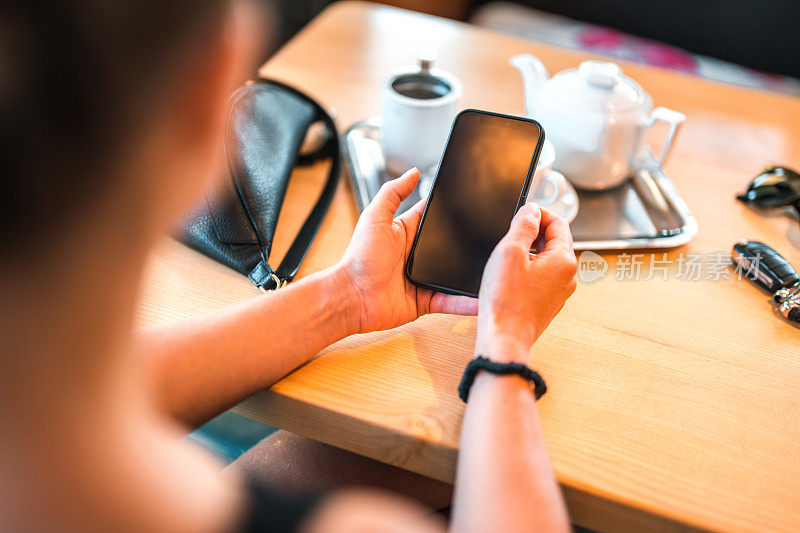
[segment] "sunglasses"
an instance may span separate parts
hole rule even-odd
[[[793,207],[800,216],[800,173],[788,168],[780,166],[768,166],[752,181],[745,193],[737,196],[738,200],[748,204],[763,208]]]

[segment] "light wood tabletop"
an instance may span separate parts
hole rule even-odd
[[[667,253],[672,265],[665,281],[660,272],[648,281],[649,251],[644,257],[640,281],[617,280],[623,264],[616,253],[603,254],[610,267],[605,279],[582,284],[531,352],[531,362],[546,378],[551,392],[538,403],[549,453],[575,523],[605,531],[706,529],[748,531],[797,531],[800,522],[800,330],[776,316],[766,295],[725,269],[721,279],[704,279],[738,238],[764,240],[800,266],[800,225],[795,217],[759,214],[733,199],[768,160],[800,167],[800,98],[722,85],[679,73],[623,62],[623,69],[652,95],[655,103],[688,115],[665,169],[697,218],[700,232],[690,244]],[[475,319],[431,315],[396,330],[348,338],[322,352],[314,360],[235,408],[243,415],[442,480],[453,480],[463,407],[455,388],[474,347]],[[340,129],[378,112],[379,80],[390,71],[411,62],[423,43],[439,50],[438,65],[459,77],[465,87],[460,106],[523,114],[522,80],[507,60],[514,54],[528,52],[539,56],[552,74],[591,56],[485,31],[471,26],[371,4],[344,2],[330,7],[284,47],[259,72],[299,86],[336,111]],[[161,323],[197,315],[246,298],[262,297],[248,280],[167,238],[150,259],[139,308],[140,324]],[[324,225],[301,270],[301,276],[334,264],[344,251],[358,215],[352,192],[344,178]],[[279,224],[274,253],[279,258],[298,229],[326,176],[323,167],[296,171]],[[703,254],[703,280],[678,278],[677,262],[690,254]],[[282,336],[280,325],[266,325]]]

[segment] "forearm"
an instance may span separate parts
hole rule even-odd
[[[355,332],[358,314],[356,298],[343,290],[336,270],[329,269],[298,281],[282,289],[198,319],[142,332],[142,344],[157,394],[162,405],[174,416],[191,424],[200,424],[259,390],[268,387],[328,345]]]
[[[463,422],[455,491],[452,530],[457,532],[470,531],[569,531],[569,523],[562,497],[552,472],[546,452],[533,395],[526,381],[516,376],[497,376],[481,371],[476,378],[471,391]]]

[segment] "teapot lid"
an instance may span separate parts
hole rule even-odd
[[[621,68],[616,63],[599,61],[583,61],[578,68],[564,71],[555,75],[546,87],[547,97],[563,106],[609,114],[631,110],[643,106],[650,97],[633,79],[623,75]]]

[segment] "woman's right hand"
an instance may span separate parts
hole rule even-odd
[[[485,268],[479,294],[478,327],[475,353],[499,362],[527,362],[531,346],[563,306],[576,287],[575,277],[577,265],[569,226],[566,222],[534,204],[528,203],[519,210],[512,221],[509,231],[493,251]],[[534,255],[532,249],[539,250]]]

